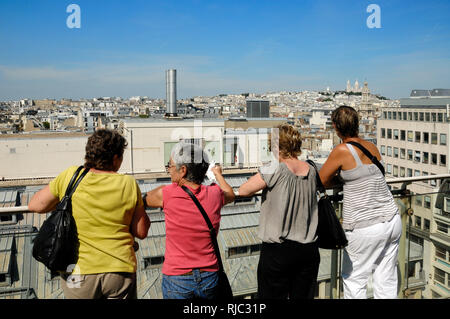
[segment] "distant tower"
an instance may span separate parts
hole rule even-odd
[[[358,80],[356,80],[354,86],[354,90],[353,90],[356,94],[356,92],[360,92],[360,90]]]
[[[370,89],[368,88],[368,84],[366,80],[363,87],[361,90],[362,96],[361,100],[360,111],[364,112],[366,116],[372,116],[374,115],[374,111],[371,104],[369,100],[370,94]]]
[[[174,69],[168,69],[170,70],[166,70],[166,112],[165,117],[177,117],[177,95],[176,70]]]
[[[346,92],[348,93],[352,91],[352,86],[351,88],[350,80],[347,81]]]
[[[361,91],[362,93],[362,101],[363,103],[367,103],[369,102],[369,98],[370,90],[368,87],[368,84],[366,80],[364,83],[364,85]]]

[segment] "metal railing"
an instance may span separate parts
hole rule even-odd
[[[432,231],[429,225],[424,225],[424,230],[418,229],[413,222],[414,210],[419,208],[430,209],[430,215],[439,214],[440,211],[433,211],[434,204],[432,200],[429,208],[420,205],[416,205],[416,201],[421,197],[426,196],[435,196],[438,192],[438,187],[434,187],[432,192],[413,194],[407,187],[410,183],[437,180],[442,180],[450,178],[450,174],[442,174],[437,175],[397,178],[386,178],[388,185],[401,184],[399,189],[391,190],[400,212],[402,221],[402,234],[400,242],[398,261],[399,281],[399,298],[408,298],[418,289],[422,289],[427,280],[423,269],[415,270],[415,275],[411,277],[411,258],[418,258],[411,255],[411,235],[424,233],[426,237],[432,235]],[[342,297],[342,280],[341,276],[342,250],[331,250],[331,256],[330,273],[329,298],[334,299],[338,299]],[[0,217],[10,215],[31,213],[26,205],[16,207],[0,207]],[[342,196],[339,189],[334,189],[331,197],[334,201],[338,217],[341,217],[342,205]],[[5,293],[8,287],[2,287],[0,282],[0,293]],[[0,224],[0,238],[8,233],[3,231]],[[31,263],[31,251],[30,255],[27,259],[27,263]],[[425,254],[422,251],[422,265]],[[25,296],[29,296],[30,292],[28,290]],[[260,196],[260,193],[253,196]],[[428,282],[433,282],[433,280],[428,280]],[[421,200],[422,205],[425,202]],[[23,261],[25,264],[25,257]]]

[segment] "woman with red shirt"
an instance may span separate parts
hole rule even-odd
[[[223,177],[220,166],[216,166],[212,169],[218,184],[213,184],[206,186],[202,184],[209,166],[207,155],[199,146],[190,143],[180,142],[173,148],[167,169],[170,175],[172,184],[165,186],[161,186],[149,192],[144,196],[146,205],[150,207],[162,207],[165,214],[166,236],[166,245],[165,258],[162,270],[163,275],[162,288],[164,299],[191,299],[195,298],[214,299],[216,295],[218,265],[208,227],[201,213],[189,195],[180,186],[185,186],[191,190],[204,208],[217,234],[219,229],[221,208],[226,204],[234,201],[234,193]]]

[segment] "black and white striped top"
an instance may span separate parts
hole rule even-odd
[[[357,166],[349,170],[341,170],[340,176],[344,182],[343,193],[343,228],[346,230],[352,230],[355,228],[361,228],[391,220],[398,212],[398,208],[388,187],[384,176],[375,164],[363,164],[352,145],[346,144],[355,159]],[[380,162],[384,165],[383,161]]]

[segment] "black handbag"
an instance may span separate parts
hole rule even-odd
[[[216,234],[215,230],[207,214],[202,206],[191,190],[190,190],[185,186],[181,186],[184,191],[190,196],[202,214],[208,226],[215,253],[218,261],[219,267],[218,276],[217,295],[216,299],[221,300],[231,300],[233,297],[232,289],[227,276],[224,270],[221,257]]]
[[[327,195],[324,187],[320,179],[319,173],[314,162],[310,160],[306,161],[313,166],[316,171],[316,181],[319,198],[318,205],[318,220],[317,233],[319,247],[323,249],[341,249],[348,245],[348,241],[346,238],[345,233],[339,220],[337,217],[335,210],[331,201]]]
[[[75,190],[83,178],[90,169],[85,169],[78,179],[76,179],[84,166],[80,166],[74,174],[69,183],[64,196],[49,217],[45,220],[33,242],[33,247],[32,254],[35,259],[43,264],[52,271],[66,271],[68,266],[72,264],[76,264],[78,257],[78,249],[79,245],[76,224],[72,214],[72,207],[71,198]]]

